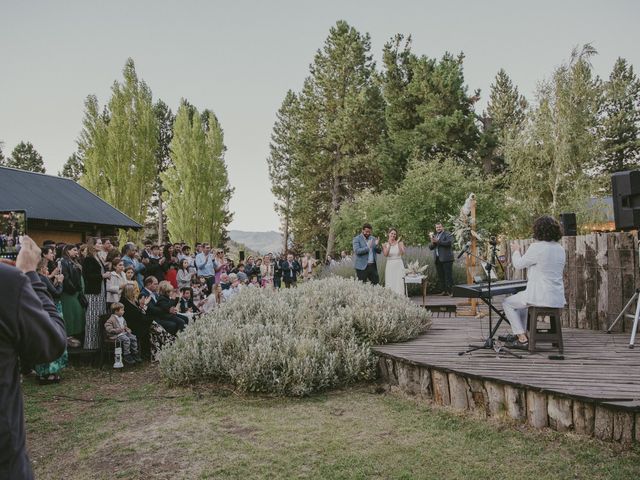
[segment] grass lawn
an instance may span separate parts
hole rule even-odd
[[[156,367],[147,366],[126,372],[101,371],[84,367],[68,368],[60,385],[37,386],[30,377],[24,381],[29,450],[37,479],[195,479],[218,478],[242,479],[267,478],[370,479],[640,479],[640,447],[629,449],[581,437],[495,424],[445,411],[395,394],[383,393],[374,385],[364,385],[302,399],[244,396],[215,385],[170,389],[161,382]]]

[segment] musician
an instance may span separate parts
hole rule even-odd
[[[536,241],[527,249],[526,253],[522,255],[517,244],[511,243],[512,266],[517,269],[526,268],[528,279],[526,289],[507,298],[502,304],[505,314],[511,325],[512,331],[517,338],[509,346],[513,348],[528,349],[528,339],[526,335],[527,315],[529,306],[538,306],[556,308],[562,308],[565,303],[563,272],[566,260],[566,254],[559,242],[562,236],[562,231],[558,222],[550,216],[542,216],[535,221],[533,227],[533,237]]]

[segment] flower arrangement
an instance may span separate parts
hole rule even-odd
[[[412,262],[408,262],[407,266],[404,273],[408,276],[416,276],[423,275],[426,271],[428,267],[427,263],[426,265],[420,266],[419,262],[420,261],[416,260]]]

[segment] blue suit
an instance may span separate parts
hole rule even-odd
[[[355,268],[358,279],[366,283],[368,281],[375,285],[379,283],[379,275],[378,277],[376,258],[377,254],[381,253],[381,248],[379,245],[375,245],[377,237],[371,236],[369,238],[372,242],[372,248],[369,248],[367,243],[368,241],[362,233],[353,238],[352,246],[355,257]]]

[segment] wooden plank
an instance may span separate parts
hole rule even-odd
[[[587,244],[585,236],[575,237],[575,275],[570,286],[574,300],[576,315],[575,323],[571,323],[571,327],[586,328],[587,318],[587,312],[586,314],[587,304],[586,297],[587,295],[585,282],[588,275],[586,265],[586,252]]]
[[[596,239],[596,258],[597,268],[596,272],[597,286],[597,307],[598,329],[605,330],[609,327],[608,318],[608,290],[609,286],[608,279],[608,262],[607,239],[608,234],[598,233]]]
[[[635,289],[637,266],[637,250],[634,250],[634,238],[633,234],[629,232],[621,234],[619,251],[622,283],[622,296],[624,305],[633,296]],[[625,318],[624,327],[624,332],[630,332],[633,323],[632,319]]]
[[[619,252],[620,244],[620,233],[610,233],[607,238],[608,260],[608,323],[612,324],[615,319],[624,306],[622,294],[622,269],[620,263],[620,256]],[[618,332],[623,331],[624,322],[618,322],[614,330]]]
[[[584,282],[586,315],[584,324],[580,326],[582,328],[593,329],[597,330],[599,326],[597,312],[597,293],[598,289],[597,278],[597,263],[596,258],[597,240],[595,234],[584,235],[585,241],[585,261]]]
[[[576,295],[577,274],[576,261],[576,237],[566,237],[566,244],[565,248],[567,261],[565,267],[565,294],[567,302],[567,319],[566,326],[576,328],[577,324]]]

